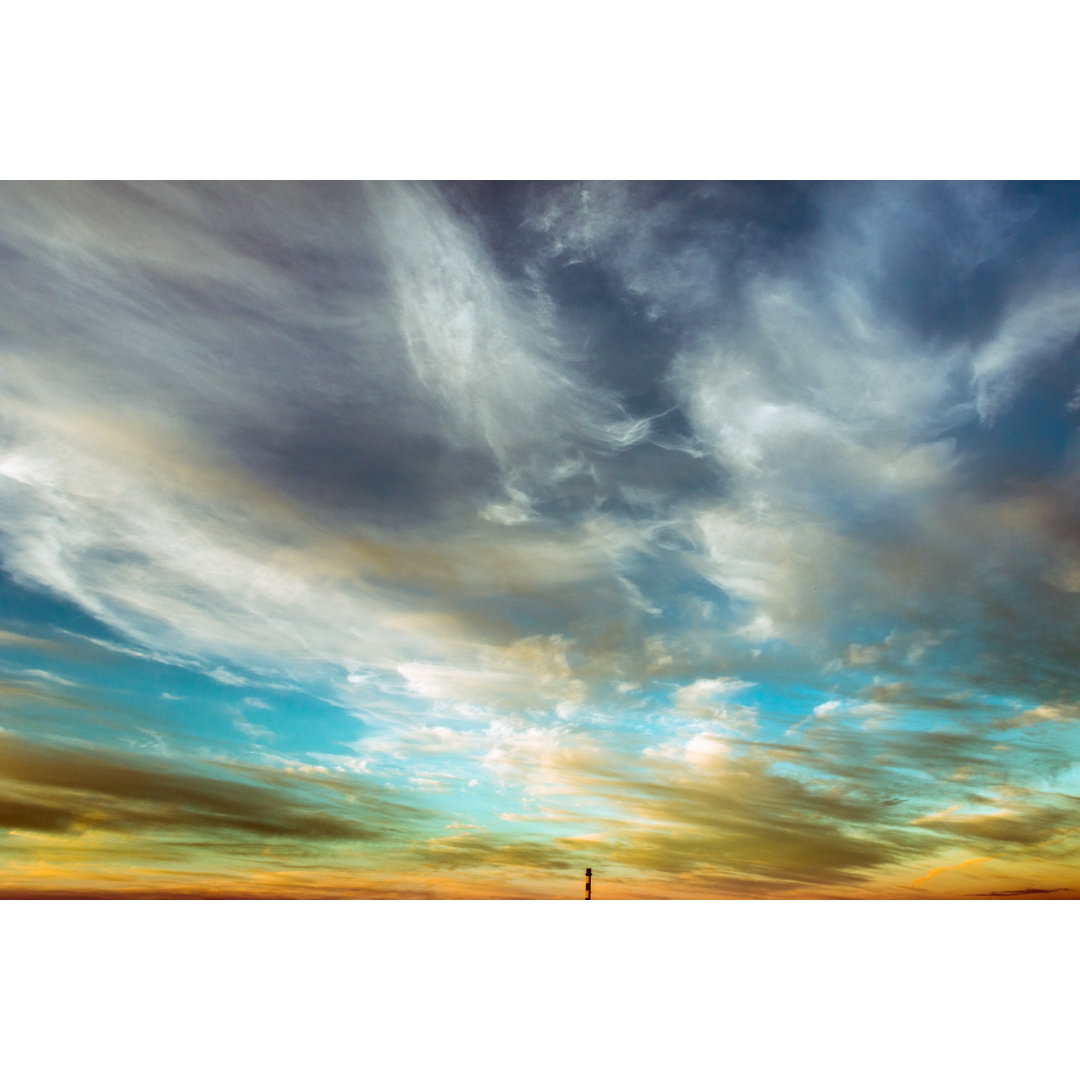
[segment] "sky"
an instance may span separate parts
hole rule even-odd
[[[580,898],[591,866],[594,898],[805,898],[1080,897],[1080,455],[1080,185],[1005,183],[252,183],[0,183],[0,896]]]

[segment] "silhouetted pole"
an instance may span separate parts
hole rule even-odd
[[[591,868],[587,868],[585,874],[586,874],[585,889],[585,900],[591,900],[591,880],[592,872]]]

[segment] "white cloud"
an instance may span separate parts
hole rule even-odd
[[[47,671],[38,669],[26,669],[23,674],[34,679],[41,679],[57,685],[72,687],[79,685],[77,683]]]
[[[418,185],[379,185],[371,191],[378,210],[407,355],[420,381],[454,420],[459,438],[466,443],[481,438],[505,467],[514,471],[529,468],[525,454],[561,460],[566,446],[584,438],[606,446],[627,446],[647,435],[648,423],[621,415],[613,398],[578,381],[559,349],[556,332],[543,301],[508,284],[497,271],[492,260],[469,225],[449,213],[438,194]]]
[[[574,676],[567,657],[568,641],[558,636],[536,636],[522,639],[506,647],[480,647],[476,654],[481,666],[466,668],[445,664],[410,662],[398,665],[397,669],[411,691],[433,702],[451,706],[458,715],[471,716],[470,706],[481,706],[478,717],[486,717],[484,710],[508,711],[548,711],[565,719],[585,700],[586,685]]]
[[[709,679],[700,679],[691,684],[679,688],[672,697],[677,716],[691,719],[706,720],[731,730],[745,730],[755,727],[758,721],[757,709],[747,706],[734,704],[726,699],[755,684],[730,677],[721,677]]]
[[[971,367],[979,415],[985,422],[993,422],[1008,407],[1026,377],[1038,363],[1068,344],[1080,334],[1080,289],[1070,288],[1040,293],[1015,301],[993,339],[975,354]]]
[[[685,749],[685,758],[691,764],[699,767],[710,765],[716,760],[726,758],[730,752],[728,744],[723,738],[708,732],[703,732],[695,735],[687,743]]]
[[[255,742],[260,742],[274,738],[274,732],[268,728],[251,722],[241,717],[237,717],[232,720],[233,726],[240,732]]]
[[[207,673],[211,678],[222,684],[236,687],[249,685],[249,680],[223,668],[219,667]]]

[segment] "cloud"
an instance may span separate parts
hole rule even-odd
[[[559,636],[533,636],[500,648],[489,647],[480,651],[481,666],[472,670],[437,664],[405,663],[397,668],[411,691],[433,702],[469,707],[478,706],[514,712],[544,710],[566,717],[585,699],[586,685],[574,676],[567,655],[567,641]]]
[[[578,591],[628,626],[663,615],[679,576],[695,571],[729,598],[745,645],[784,639],[831,649],[841,621],[897,616],[908,630],[948,579],[988,608],[955,535],[980,559],[997,559],[1001,519],[1020,507],[964,491],[967,464],[955,431],[978,421],[980,402],[1029,345],[1033,373],[1068,335],[1072,270],[1058,255],[1013,281],[994,263],[997,308],[963,309],[958,300],[1009,246],[1026,213],[1003,188],[958,186],[557,186],[514,205],[534,250],[492,228],[492,217],[452,188],[387,185],[35,185],[7,187],[6,242],[19,254],[3,396],[12,527],[4,560],[21,579],[60,591],[126,635],[154,648],[243,658],[304,655],[333,665],[361,653],[384,663],[473,661],[435,637],[420,642],[385,630],[402,613],[401,590],[421,586],[435,609],[458,616],[480,596],[496,598],[516,637],[524,637],[526,598],[565,588],[546,633],[566,633]],[[318,626],[326,609],[355,636],[355,648],[335,648]],[[1046,526],[1034,516],[1013,532],[1038,562]],[[922,289],[916,267],[950,266],[938,295]],[[579,327],[610,327],[604,350],[582,349]],[[967,611],[945,610],[937,621],[954,626]],[[652,350],[636,359],[634,336]]]
[[[1000,729],[1023,728],[1036,724],[1051,723],[1070,723],[1080,720],[1080,703],[1043,703],[1013,716],[999,719],[994,726]]]
[[[755,727],[757,720],[757,711],[751,707],[729,703],[728,698],[744,690],[753,687],[753,683],[730,677],[719,677],[710,679],[700,679],[675,691],[672,699],[678,716],[693,719],[711,721],[732,729],[745,730]]]
[[[955,807],[916,819],[913,824],[923,827],[956,834],[969,841],[988,841],[998,844],[1036,845],[1063,834],[1070,829],[1070,823],[1075,812],[1075,800],[1060,800],[1057,806],[1031,806],[1019,808],[1008,806],[990,806],[977,813],[962,813]]]
[[[1023,381],[1039,361],[1060,352],[1080,335],[1080,289],[1074,287],[1026,297],[1005,315],[996,337],[977,353],[972,362],[972,377],[976,392],[976,403],[980,417],[987,423],[996,420],[1015,398]]]
[[[376,842],[424,815],[350,780],[289,776],[278,770],[245,768],[240,779],[217,766],[172,768],[169,762],[116,752],[37,743],[8,734],[0,734],[0,777],[5,789],[0,809],[2,827],[46,832],[172,834],[197,838],[243,837],[252,842],[298,840],[316,843],[339,841]]]
[[[41,680],[62,686],[73,687],[78,684],[48,671],[37,669],[27,669],[22,674],[36,680]]]
[[[482,867],[491,872],[505,867],[521,872],[543,871],[571,876],[577,873],[577,864],[580,860],[576,853],[545,842],[511,841],[499,835],[467,833],[443,837],[434,837],[412,852],[422,865],[447,870],[473,870]]]
[[[171,765],[86,746],[14,742],[2,809],[13,828],[46,837],[204,835],[243,846],[395,837],[431,870],[489,858],[501,873],[562,871],[565,859],[592,851],[635,881],[761,895],[910,883],[920,869],[1027,846],[1065,858],[1063,762],[1074,758],[1080,535],[1074,406],[1080,286],[1075,213],[1063,190],[987,184],[447,185],[30,184],[0,186],[0,242],[7,270],[0,305],[1,582],[24,598],[0,638],[19,658],[1,692],[18,711],[71,734],[79,708],[121,739],[159,730],[149,717],[99,707],[96,673],[108,649],[116,694],[149,686],[158,663],[188,682],[149,695],[202,708],[194,680],[222,707],[203,718],[208,746],[272,734],[235,710],[273,705],[277,747],[302,747],[304,767],[359,771],[358,787],[334,787],[321,772],[241,774],[199,750]],[[429,844],[394,798],[398,787],[430,807],[463,799],[493,831]],[[309,692],[303,724],[272,695]]]
[[[269,739],[273,740],[274,736],[274,732],[269,728],[253,723],[241,717],[238,717],[233,720],[233,726],[240,732],[245,735],[250,739],[257,742]]]
[[[467,443],[480,438],[507,470],[528,469],[528,458],[538,453],[551,459],[549,469],[581,440],[614,448],[632,445],[647,433],[647,423],[633,420],[619,410],[616,399],[576,379],[559,349],[558,334],[541,298],[508,282],[498,272],[491,257],[468,224],[454,217],[436,192],[419,186],[376,185],[370,188],[383,234],[391,284],[408,359],[419,380],[451,418],[455,437]]]

